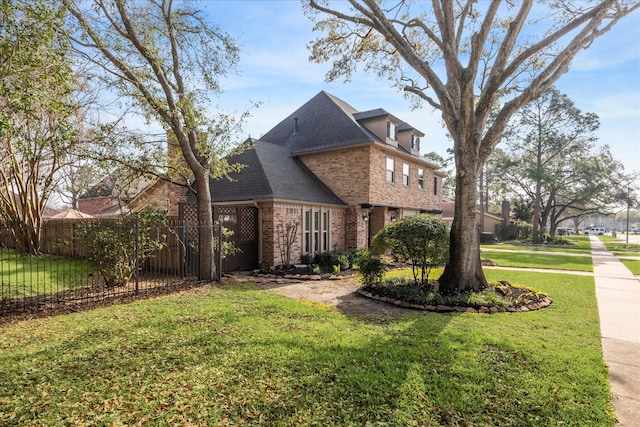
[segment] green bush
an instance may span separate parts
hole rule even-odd
[[[308,265],[312,264],[313,260],[313,256],[311,254],[307,253],[304,253],[300,255],[300,263],[303,264]]]
[[[340,266],[341,270],[347,270],[353,267],[353,258],[349,252],[335,251],[328,251],[326,252],[316,253],[313,259],[313,263],[322,266],[331,266],[331,267],[336,265]]]
[[[383,262],[379,258],[375,257],[367,250],[358,251],[357,263],[359,271],[362,276],[362,282],[364,286],[374,286],[382,282],[384,278],[385,266]]]
[[[157,226],[166,225],[166,214],[147,209],[134,216],[123,217],[109,222],[93,222],[78,226],[78,236],[80,241],[90,249],[89,260],[97,267],[104,279],[107,287],[123,286],[127,284],[144,261],[153,256],[155,252],[163,248],[165,244],[166,236],[157,232]]]
[[[446,265],[449,253],[449,231],[447,223],[439,218],[428,215],[415,215],[387,224],[372,240],[372,248],[377,254],[389,251],[399,260],[411,264],[415,283],[425,284],[432,268]],[[420,274],[420,280],[417,279]]]
[[[521,240],[525,240],[530,239],[532,231],[532,226],[527,224],[522,224],[502,223],[497,225],[495,230],[498,240],[502,241]]]

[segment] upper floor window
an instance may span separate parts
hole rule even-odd
[[[434,176],[433,184],[434,183],[433,189],[434,195],[437,195],[438,193],[438,178]]]
[[[409,164],[405,163],[403,163],[403,175],[402,177],[403,181],[403,185],[408,186],[409,184],[409,171],[410,169]]]
[[[414,150],[419,151],[420,149],[420,137],[417,136],[413,134],[411,136],[411,148]]]
[[[386,160],[386,181],[389,182],[394,182],[395,163],[393,158],[387,157]]]
[[[396,125],[389,121],[387,123],[387,137],[393,140],[397,140],[397,130]]]
[[[424,169],[422,168],[418,168],[418,188],[420,189],[424,189]]]

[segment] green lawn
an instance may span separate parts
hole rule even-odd
[[[482,250],[481,257],[495,262],[498,266],[507,267],[536,268],[593,272],[592,259],[588,256],[571,256],[544,254],[534,254],[511,252],[492,252],[489,250]]]
[[[587,254],[591,252],[591,248],[588,236],[560,236],[567,243],[558,245],[552,244],[541,244],[537,245],[522,243],[509,242],[490,245],[481,245],[482,250],[486,250],[497,249],[510,250],[544,252],[556,252],[579,253]]]
[[[604,244],[608,251],[612,252],[616,256],[640,256],[640,245],[631,243],[627,245],[625,241],[609,236],[599,236],[600,239]]]
[[[396,319],[349,317],[316,304],[294,301],[250,285],[238,285],[100,309],[87,312],[0,326],[0,425],[60,426],[65,425],[335,425],[420,425],[529,426],[552,425],[575,426],[613,426],[607,371],[602,358],[594,285],[591,277],[492,270],[486,273],[489,279],[525,284],[550,294],[555,302],[548,308],[530,313],[485,315],[471,314],[443,315],[417,311]]]
[[[640,275],[640,260],[621,259],[620,261],[635,275]]]
[[[85,286],[90,283],[92,279],[99,276],[96,270],[88,262],[75,259],[70,259],[58,256],[43,255],[35,256],[23,255],[11,250],[0,250],[0,299],[29,297],[41,294],[50,294]]]

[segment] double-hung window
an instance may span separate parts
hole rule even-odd
[[[393,158],[387,157],[386,160],[386,181],[389,182],[394,182],[395,162]]]
[[[424,189],[424,169],[422,168],[418,168],[418,188],[420,189]]]
[[[410,167],[408,163],[403,163],[403,173],[402,177],[403,181],[403,185],[408,186],[409,186],[409,175]]]
[[[389,121],[387,123],[387,137],[395,141],[397,140],[397,128],[393,122]]]
[[[411,149],[419,151],[420,149],[420,137],[417,136],[413,134],[411,136]]]

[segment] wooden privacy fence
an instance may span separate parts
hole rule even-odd
[[[137,221],[125,222],[108,219],[78,219],[52,220],[45,222],[39,231],[39,255],[22,254],[16,236],[21,236],[20,229],[0,224],[0,317],[57,313],[85,309],[92,306],[151,295],[168,293],[197,285],[197,248],[198,224],[185,222],[172,218],[166,223],[141,227]],[[99,239],[105,236],[123,241],[113,252],[108,245]],[[130,275],[122,272],[125,265],[133,265]],[[119,279],[109,278],[111,273]],[[152,247],[145,252],[145,245]],[[123,258],[129,262],[119,263]],[[91,226],[91,233],[86,232]]]

